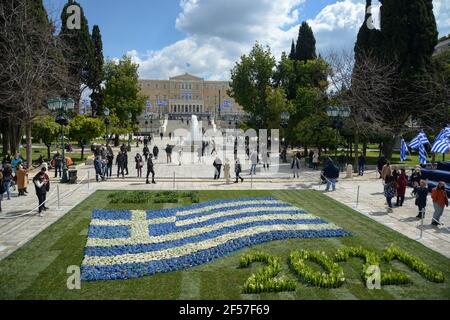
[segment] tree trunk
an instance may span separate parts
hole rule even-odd
[[[50,149],[51,151],[51,144],[47,144],[46,147],[47,145],[47,154],[48,158],[47,158],[49,162],[51,158]]]
[[[395,137],[391,137],[384,140],[383,147],[384,154],[387,160],[390,161],[392,160],[393,151],[395,139]]]
[[[84,149],[85,147],[83,143],[81,143],[81,161],[84,161]]]
[[[26,124],[26,157],[29,169],[32,165],[32,124],[31,120],[28,120]]]
[[[120,144],[119,135],[116,134],[115,136],[114,145],[115,147],[119,147]]]
[[[363,147],[363,153],[365,157],[367,156],[367,152],[368,144],[367,142],[364,142]]]
[[[354,155],[355,153],[354,162],[354,173],[357,173],[358,171],[358,166],[359,148],[359,135],[358,130],[355,130],[355,146]]]

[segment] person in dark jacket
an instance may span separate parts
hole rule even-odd
[[[167,145],[165,149],[167,159],[167,163],[172,163],[172,156],[173,146],[168,144]]]
[[[359,175],[359,176],[363,176],[364,174],[365,169],[366,159],[364,155],[365,154],[361,154],[358,159]]]
[[[11,164],[7,163],[3,169],[3,179],[2,183],[3,183],[4,192],[6,192],[8,201],[9,200],[11,200],[11,188],[13,179],[13,175],[12,172],[13,172]]]
[[[124,173],[124,169],[125,167],[124,165],[125,161],[124,154],[123,152],[119,152],[116,158],[117,172],[117,177],[118,179],[121,174],[123,179],[125,175]]]
[[[419,188],[420,182],[422,180],[420,167],[416,167],[410,178],[411,184],[413,188],[412,195],[415,196],[418,188]]]
[[[383,167],[387,164],[387,160],[386,160],[385,156],[381,156],[378,161],[377,164],[378,171],[380,175],[380,180],[382,177],[382,173]]]
[[[338,164],[340,172],[344,172],[347,161],[347,157],[343,154],[341,154],[338,158]]]
[[[148,157],[150,153],[150,151],[147,144],[145,144],[143,150],[143,154],[145,158],[145,161],[149,160],[148,159]]]
[[[291,164],[291,168],[293,171],[293,178],[295,179],[296,177],[299,178],[300,166],[300,159],[296,156],[294,156]]]
[[[152,155],[150,154],[147,161],[147,171],[146,180],[146,184],[150,184],[149,178],[150,172],[152,175],[152,184],[156,184],[155,179],[154,164],[152,159]]]
[[[334,165],[332,161],[325,167],[323,174],[323,175],[326,179],[327,185],[326,191],[330,191],[330,186],[332,186],[332,190],[335,191],[336,189],[336,182],[338,177],[339,179],[339,169],[335,166]]]
[[[244,182],[244,180],[240,175],[242,171],[242,167],[239,158],[236,158],[235,165],[235,169],[236,179],[235,183],[238,183],[240,178],[241,182]]]
[[[112,177],[112,170],[114,158],[114,156],[113,154],[108,152],[107,156],[106,165],[106,177]]]
[[[102,167],[103,169],[103,164],[100,156],[97,156],[94,162],[94,166],[96,175],[96,180],[98,183],[100,178],[103,182],[105,180],[103,176],[103,172]]]
[[[41,171],[33,178],[33,182],[35,186],[36,194],[38,198],[39,205],[38,214],[41,218],[42,216],[42,211],[45,211],[45,205],[47,189],[44,180],[45,171]]]
[[[396,206],[403,206],[403,205],[405,198],[406,189],[408,182],[406,174],[405,169],[401,169],[401,172],[399,176],[396,180],[397,195],[397,199]]]
[[[156,161],[158,158],[159,152],[159,148],[155,145],[153,149],[153,156]]]
[[[425,218],[425,210],[427,203],[427,197],[429,192],[427,182],[424,180],[420,180],[420,185],[416,192],[416,199],[415,203],[418,207],[419,211],[418,215],[416,217],[420,219]]]

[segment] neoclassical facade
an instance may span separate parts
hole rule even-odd
[[[193,115],[218,119],[219,117],[223,119],[239,117],[244,114],[241,106],[236,103],[235,100],[228,96],[229,82],[225,81],[206,81],[203,79],[186,73],[186,74],[170,78],[169,80],[140,80],[141,93],[149,97],[148,112],[162,116],[169,115],[169,119],[176,119],[187,118]]]

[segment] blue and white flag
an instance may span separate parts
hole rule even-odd
[[[167,101],[161,101],[158,97],[157,102],[158,106],[167,106]]]
[[[225,100],[223,104],[223,108],[225,109],[226,108],[231,108],[232,106],[232,102],[228,100]]]
[[[420,164],[427,164],[427,154],[425,150],[424,143],[421,137],[419,137],[419,160]]]
[[[404,139],[402,138],[401,142],[400,155],[400,160],[403,162],[407,160],[407,154],[409,151],[406,143]]]
[[[81,277],[83,281],[126,279],[140,277],[157,273],[174,271],[194,267],[228,255],[245,247],[276,240],[292,238],[321,238],[350,236],[351,234],[331,223],[275,198],[242,198],[206,202],[187,207],[142,211],[116,210],[94,210],[90,226],[81,269]]]
[[[444,139],[450,139],[450,125],[448,126],[441,131],[438,135],[437,137],[436,135],[435,141],[438,141]]]
[[[407,145],[413,150],[418,150],[421,144],[422,145],[429,144],[431,145],[426,134],[425,134],[423,130]]]
[[[146,102],[147,110],[151,110],[153,107],[153,106],[150,100],[147,100]]]
[[[440,153],[444,154],[449,152],[450,150],[450,140],[446,138],[443,138],[439,140],[436,140],[431,150],[432,153]]]

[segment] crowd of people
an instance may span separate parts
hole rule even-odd
[[[422,178],[420,165],[416,167],[408,178],[405,168],[399,168],[393,165],[382,156],[378,162],[378,171],[383,182],[384,188],[384,194],[388,207],[388,209],[391,213],[394,207],[402,207],[405,201],[406,190],[408,185],[412,185],[412,190],[411,195],[415,201],[415,205],[418,209],[417,219],[425,219],[429,189],[427,181]],[[442,225],[440,220],[445,208],[449,203],[444,181],[440,181],[436,187],[432,189],[431,198],[433,203],[434,211],[431,223],[434,226]],[[397,198],[394,205],[393,198]]]

